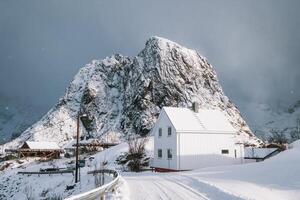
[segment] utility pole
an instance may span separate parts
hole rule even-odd
[[[77,120],[77,130],[76,145],[76,157],[75,172],[75,183],[79,182],[78,181],[78,173],[79,163],[78,165],[79,157],[79,127],[80,113],[78,113]]]
[[[297,121],[297,131],[299,137],[300,135],[300,118],[298,116]]]

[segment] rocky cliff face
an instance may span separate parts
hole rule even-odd
[[[81,69],[67,88],[66,93],[59,101],[57,105],[48,112],[43,118],[28,129],[16,140],[9,144],[15,144],[26,139],[55,141],[62,144],[73,137],[76,131],[76,116],[80,110],[88,116],[81,118],[81,133],[91,136],[111,140],[115,137],[121,137],[127,134],[139,134],[143,135],[149,133],[159,114],[160,109],[164,106],[172,106],[191,107],[193,102],[197,102],[202,107],[222,110],[238,132],[240,139],[246,142],[257,143],[257,140],[235,106],[224,94],[218,82],[216,73],[207,60],[195,51],[186,48],[166,39],[152,36],[146,43],[145,48],[134,58],[125,57],[117,54],[102,60],[95,60]]]

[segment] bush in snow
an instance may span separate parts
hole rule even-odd
[[[145,146],[149,138],[145,137],[129,136],[127,139],[128,149],[128,153],[121,155],[116,159],[117,163],[127,167],[130,171],[134,171],[136,172],[141,171],[143,167],[148,166],[149,162],[149,158],[146,157]]]
[[[298,130],[293,130],[290,132],[291,142],[292,142],[300,139],[300,134]]]
[[[272,129],[271,132],[270,130],[271,135],[268,139],[268,142],[273,143],[280,144],[284,144],[288,142],[288,139],[284,133],[285,130]]]

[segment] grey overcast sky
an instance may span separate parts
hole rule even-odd
[[[45,112],[54,105],[80,67],[94,59],[101,59],[114,53],[132,56],[136,55],[143,47],[146,40],[153,35],[164,37],[196,50],[208,58],[215,68],[225,93],[239,106],[245,106],[249,103],[276,103],[281,102],[290,103],[300,99],[300,66],[299,62],[300,52],[300,1],[294,0],[285,1],[271,0],[259,0],[243,1],[231,0],[223,1],[209,0],[205,1],[195,0],[171,0],[167,1],[159,0],[154,1],[130,0],[97,0],[82,1],[70,0],[53,0],[49,1],[33,0],[20,1],[12,0],[0,0],[0,97],[17,100],[21,104],[27,104],[39,107]]]

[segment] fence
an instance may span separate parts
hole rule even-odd
[[[39,175],[44,174],[48,175],[55,174],[59,174],[72,173],[74,176],[74,171],[72,170],[59,170],[57,171],[47,171],[31,172],[27,172],[21,171],[17,173],[19,174],[28,175],[32,175],[36,174]]]
[[[119,175],[117,171],[113,170],[96,170],[94,171],[88,172],[88,174],[103,173],[107,173],[113,175],[114,179],[108,183],[92,190],[76,195],[63,199],[65,200],[94,200],[104,196],[105,192],[107,192],[113,190],[119,182]]]

